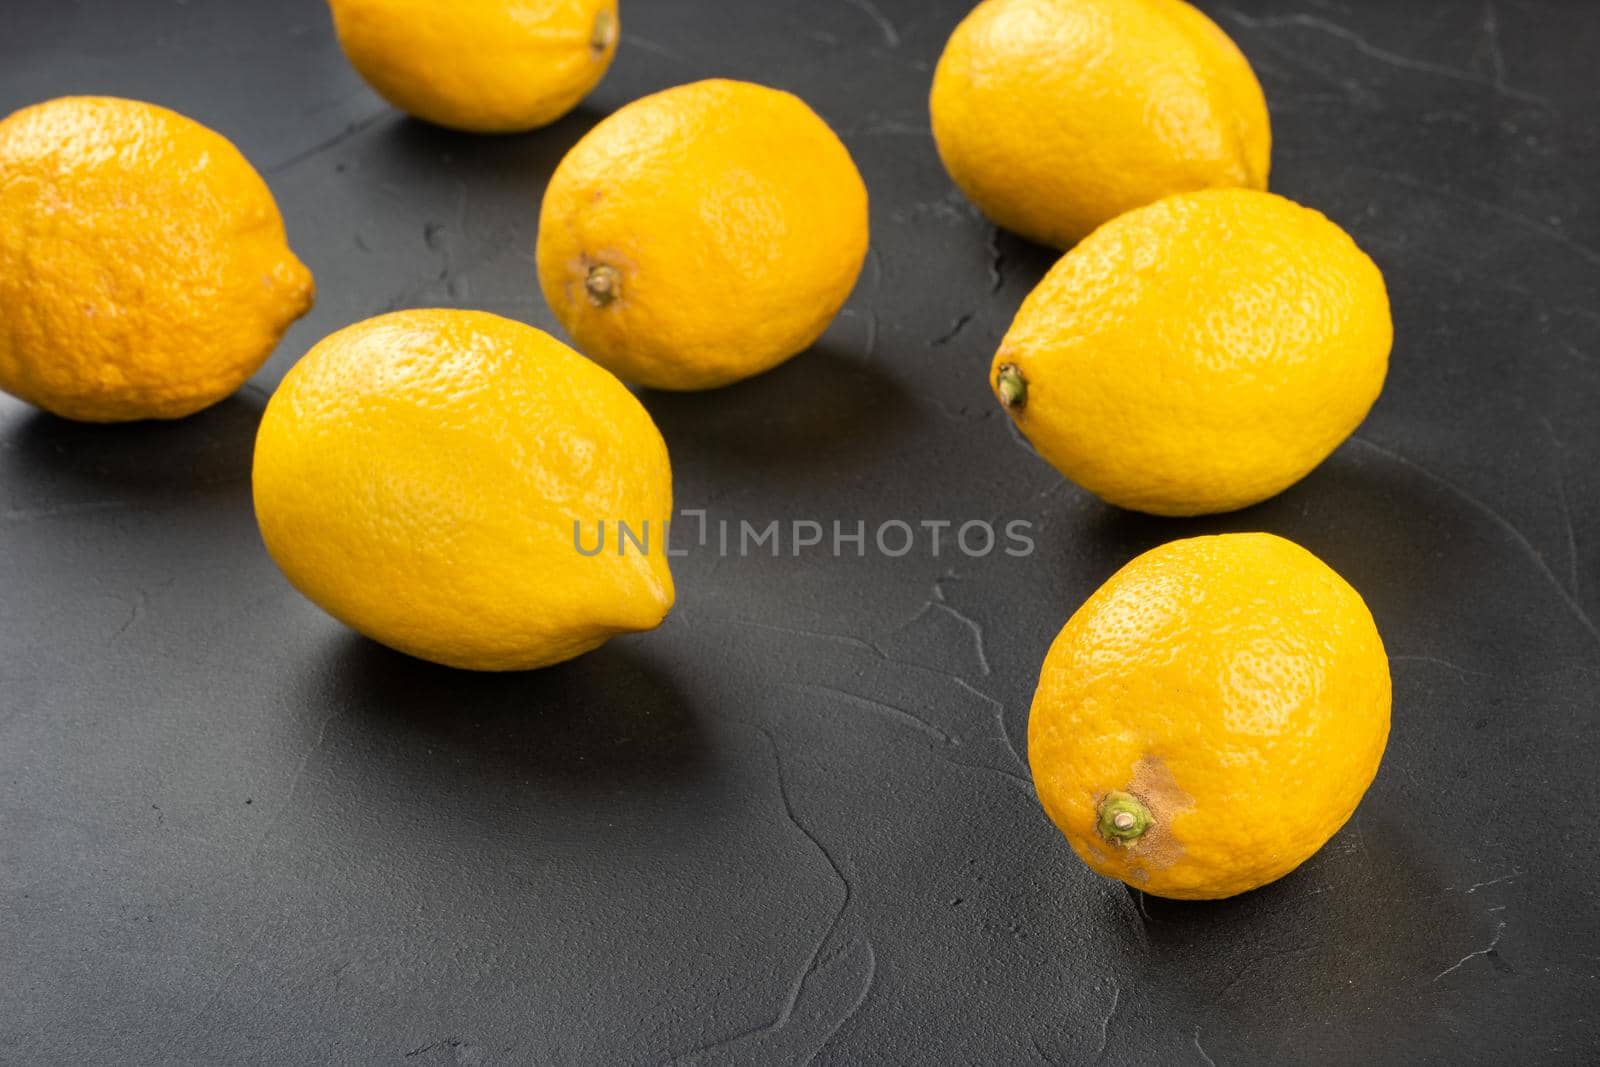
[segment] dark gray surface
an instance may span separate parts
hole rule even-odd
[[[78,427],[0,399],[0,1056],[15,1064],[108,1062],[709,1063],[1595,1062],[1600,1056],[1595,833],[1600,587],[1600,142],[1595,119],[1600,13],[1591,2],[1206,4],[1256,63],[1274,112],[1274,189],[1327,211],[1380,261],[1392,290],[1398,339],[1387,389],[1360,434],[1298,488],[1246,513],[1203,521],[1153,520],[1101,507],[1019,447],[986,391],[984,370],[1015,306],[1052,259],[974,218],[941,173],[925,125],[930,66],[965,5],[955,0],[623,0],[624,41],[611,74],[580,112],[546,132],[498,140],[455,135],[396,117],[346,67],[318,3],[6,0],[0,10],[0,111],[66,92],[120,93],[173,106],[226,133],[266,172],[320,299],[244,393],[176,426]],[[533,280],[534,208],[558,156],[600,116],[644,92],[717,73],[797,90],[844,134],[873,191],[875,253],[849,308],[818,349],[758,380],[713,394],[645,397],[672,448],[679,502],[729,518],[1031,518],[1042,530],[1035,559],[679,560],[679,607],[663,628],[543,673],[485,678],[422,665],[351,636],[291,591],[261,550],[249,503],[250,442],[266,391],[325,332],[390,307],[477,306],[553,328]],[[1268,529],[1305,543],[1364,592],[1395,660],[1394,732],[1380,776],[1351,824],[1296,874],[1239,900],[1195,906],[1141,898],[1086,871],[1038,810],[1017,759],[1039,660],[1066,615],[1126,558],[1167,538],[1226,529]]]

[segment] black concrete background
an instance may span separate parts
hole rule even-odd
[[[1112,511],[1064,482],[1016,442],[985,389],[985,367],[1013,311],[1052,257],[982,223],[940,172],[924,112],[932,62],[966,5],[954,0],[624,0],[622,46],[609,78],[576,114],[546,131],[501,139],[455,135],[396,116],[347,68],[316,0],[5,0],[0,6],[0,111],[74,91],[127,95],[170,105],[226,133],[265,172],[320,298],[246,390],[208,413],[173,425],[76,426],[0,400],[0,1055],[5,1063],[974,1063],[1595,1062],[1600,1056],[1595,774],[1600,676],[1600,196],[1600,8],[1576,0],[1207,2],[1255,63],[1272,103],[1275,190],[1325,210],[1378,259],[1391,287],[1398,338],[1386,392],[1360,433],[1299,487],[1246,513],[1191,522]],[[679,501],[717,519],[1029,518],[1038,528],[1034,558],[683,559],[679,607],[663,628],[534,675],[474,677],[412,661],[352,636],[293,593],[264,555],[251,515],[248,476],[253,429],[272,385],[325,332],[387,308],[477,306],[554,329],[532,278],[536,203],[560,154],[601,116],[640,94],[710,74],[749,78],[798,91],[842,133],[872,187],[874,253],[850,306],[818,348],[765,377],[717,393],[645,396],[672,449]],[[1039,812],[1018,757],[1037,668],[1050,638],[1083,597],[1131,555],[1171,537],[1266,528],[1308,545],[1364,592],[1394,657],[1395,727],[1381,774],[1353,821],[1302,869],[1270,888],[1220,904],[1143,899],[1086,871]]]

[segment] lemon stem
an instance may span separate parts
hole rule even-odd
[[[1013,363],[1006,363],[999,368],[996,381],[996,391],[1003,406],[1008,410],[1019,411],[1025,407],[1027,399],[1027,383],[1019,367]]]
[[[617,297],[620,284],[620,276],[615,268],[602,264],[591,268],[588,273],[585,286],[591,300],[597,307],[605,307],[614,301]]]
[[[609,10],[601,10],[596,15],[592,28],[590,43],[592,50],[597,54],[602,54],[610,47],[614,39],[615,27],[615,20]]]
[[[1139,838],[1155,824],[1154,818],[1147,807],[1137,798],[1125,792],[1114,791],[1107,794],[1101,801],[1098,808],[1098,830],[1102,837],[1114,843],[1127,844]]]

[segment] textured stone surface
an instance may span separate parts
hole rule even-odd
[[[924,113],[932,62],[965,6],[953,0],[625,0],[623,44],[611,74],[582,110],[545,132],[497,139],[454,135],[397,117],[342,62],[320,3],[7,0],[0,39],[0,111],[72,91],[128,94],[175,107],[229,135],[266,173],[321,297],[249,389],[211,412],[176,425],[77,427],[0,398],[0,1054],[3,1062],[964,1063],[1595,1062],[1600,1056],[1594,775],[1600,750],[1600,130],[1595,120],[1600,19],[1578,2],[1321,2],[1205,4],[1257,64],[1276,122],[1274,187],[1344,224],[1387,272],[1399,335],[1387,390],[1358,436],[1298,488],[1246,513],[1198,521],[1153,520],[1108,509],[1060,480],[1012,437],[983,381],[993,347],[1050,255],[986,227],[940,172]],[[603,114],[643,92],[716,73],[798,91],[845,136],[873,192],[875,253],[848,310],[817,349],[764,377],[714,394],[645,396],[673,451],[680,503],[732,521],[1024,518],[1037,525],[1034,557],[719,558],[703,550],[677,562],[681,606],[663,629],[532,676],[474,677],[416,663],[351,636],[293,593],[263,554],[249,506],[249,449],[266,392],[321,334],[386,308],[476,306],[554,328],[533,281],[534,216],[542,184],[565,148]],[[1225,529],[1268,529],[1306,544],[1363,591],[1394,655],[1395,722],[1384,769],[1352,823],[1302,869],[1270,888],[1218,905],[1144,900],[1084,869],[1038,810],[1018,756],[1039,661],[1061,622],[1116,566],[1162,539]]]

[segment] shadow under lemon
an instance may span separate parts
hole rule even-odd
[[[431,664],[347,631],[331,642],[325,661],[309,666],[299,686],[299,702],[323,707],[352,734],[345,749],[352,774],[424,782],[444,801],[471,811],[475,798],[529,805],[616,789],[641,790],[641,797],[697,776],[706,758],[702,730],[668,672],[620,638],[565,663],[527,672],[473,672]]]
[[[915,403],[886,372],[830,339],[826,339],[763,374],[718,389],[693,392],[644,390],[638,395],[666,438],[676,473],[689,473],[698,481],[715,479],[718,467],[733,466],[766,472],[773,480],[819,478],[832,482],[842,470],[867,464],[898,431],[918,418]],[[788,482],[788,489],[799,491],[805,483]]]
[[[1435,976],[1461,956],[1462,930],[1481,924],[1483,908],[1470,897],[1439,890],[1439,875],[1426,851],[1415,848],[1416,827],[1365,806],[1317,853],[1289,875],[1259,889],[1219,901],[1178,901],[1149,896],[1127,887],[1127,921],[1117,927],[1128,952],[1148,955],[1139,980],[1153,987],[1152,1001],[1186,1008],[1171,1024],[1190,1034],[1216,1063],[1258,1056],[1264,1042],[1276,1040],[1283,1019],[1292,1018],[1331,1032],[1315,1044],[1339,1048],[1339,1036],[1359,1042],[1363,1037],[1339,1020],[1374,1013],[1384,1017],[1388,1035],[1420,1032],[1437,1010]],[[1343,1050],[1354,1058],[1379,1057],[1396,1049],[1355,1046]]]
[[[563,157],[589,130],[609,114],[586,101],[552,124],[529,131],[498,134],[469,133],[438,126],[397,111],[365,162],[382,176],[386,170],[395,181],[420,176],[437,180],[440,157],[448,157],[450,177],[464,177],[456,168],[470,170],[474,188],[482,190],[486,198],[507,182],[531,197],[541,190]],[[532,200],[530,211],[537,208],[537,200]]]
[[[1417,507],[1414,488],[1395,484],[1396,473],[1374,468],[1360,441],[1352,439],[1300,481],[1267,500],[1236,511],[1188,517],[1157,516],[1109,505],[1075,488],[1074,494],[1058,493],[1047,520],[1060,516],[1061,523],[1049,525],[1077,551],[1088,550],[1098,565],[1096,585],[1138,555],[1173,540],[1238,532],[1269,532],[1296,542],[1316,554],[1367,597],[1381,586],[1404,582],[1423,552],[1431,555],[1434,524]],[[1087,496],[1088,506],[1073,497]]]
[[[69,509],[76,503],[116,500],[132,506],[151,498],[203,492],[230,485],[249,485],[256,431],[268,397],[261,388],[251,384],[201,412],[180,419],[90,424],[61,418],[0,394],[0,481],[5,484],[8,510],[29,506],[28,499],[48,493],[52,504]],[[34,500],[32,506],[44,506],[44,501]]]

